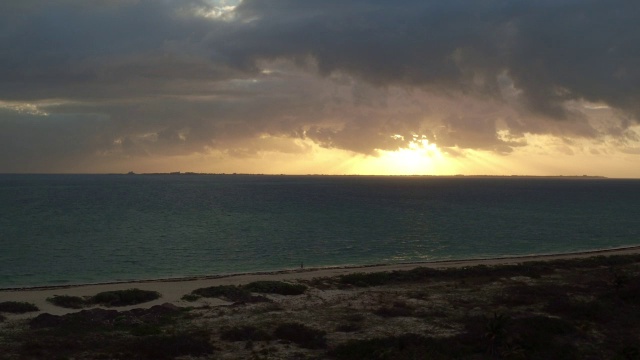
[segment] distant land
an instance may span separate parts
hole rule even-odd
[[[372,175],[350,174],[274,174],[252,173],[208,173],[186,172],[151,173],[136,173],[131,171],[126,174],[129,175],[142,175],[146,176],[163,175],[174,175],[178,176],[183,175],[218,176],[274,176],[315,176],[338,177],[418,177],[441,178],[458,178],[462,177],[469,178],[578,178],[601,179],[605,179],[608,177],[595,175],[465,175],[461,174],[451,175]]]

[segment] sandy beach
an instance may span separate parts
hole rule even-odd
[[[438,269],[458,267],[469,267],[479,265],[503,265],[516,264],[532,261],[543,261],[584,258],[595,256],[628,255],[640,253],[640,246],[560,254],[536,255],[496,258],[459,260],[398,264],[324,268],[287,270],[272,272],[175,279],[165,279],[115,283],[63,286],[0,290],[0,301],[21,301],[34,303],[41,311],[15,315],[7,315],[11,318],[26,318],[36,316],[41,313],[49,313],[55,315],[62,315],[79,310],[61,308],[50,303],[45,300],[55,295],[90,296],[100,292],[135,288],[156,291],[163,295],[159,299],[142,304],[117,308],[121,310],[128,310],[134,308],[149,308],[155,305],[170,303],[179,306],[193,306],[194,304],[180,299],[185,295],[196,289],[206,287],[221,285],[240,285],[262,280],[294,281],[325,277],[332,277],[352,273],[368,273],[385,271],[410,270],[419,267],[425,267]],[[197,305],[208,305],[212,306],[225,305],[230,303],[219,299],[204,298],[197,301]]]
[[[28,302],[40,309],[17,315],[5,306],[0,318],[0,340],[0,352],[8,359],[42,358],[109,359],[321,359],[368,360],[373,358],[406,359],[430,357],[443,359],[558,358],[558,354],[571,354],[568,358],[634,358],[627,355],[640,352],[640,246],[577,253],[369,266],[286,270],[275,272],[103,284],[0,290],[0,303]],[[128,306],[111,302],[95,301],[99,292],[134,289],[160,293],[161,298]],[[56,295],[74,297],[82,302],[81,309],[70,309],[48,303],[47,299]]]

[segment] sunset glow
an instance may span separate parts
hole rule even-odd
[[[439,150],[435,144],[429,143],[430,141],[417,137],[411,140],[406,148],[401,148],[395,151],[379,150],[377,156],[368,157],[362,160],[361,164],[357,164],[355,171],[370,174],[399,175],[435,175],[450,174],[450,170],[448,165],[448,161]]]
[[[375,5],[367,1],[290,3],[285,1],[215,0],[85,2],[77,0],[54,2],[38,0],[0,4],[0,16],[6,24],[0,47],[7,50],[0,63],[0,173],[170,172],[179,171],[215,173],[434,175],[597,175],[613,177],[640,177],[640,80],[637,63],[637,29],[632,2],[574,4],[563,0],[542,6],[534,2],[492,2],[485,4],[469,1],[410,1]]]

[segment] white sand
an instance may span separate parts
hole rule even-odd
[[[167,302],[182,306],[202,305],[206,303],[212,305],[221,305],[229,303],[216,299],[201,299],[196,304],[183,301],[181,297],[198,288],[220,285],[238,285],[260,280],[286,280],[309,279],[320,277],[330,277],[357,272],[372,272],[402,270],[409,270],[418,267],[443,268],[458,267],[465,267],[479,265],[491,265],[514,264],[530,261],[544,261],[562,259],[583,258],[601,255],[615,255],[636,254],[640,253],[640,246],[635,246],[615,249],[566,254],[544,255],[451,261],[447,261],[354,267],[310,269],[283,271],[267,273],[233,275],[222,277],[211,277],[146,281],[106,284],[67,286],[10,290],[0,290],[0,301],[25,301],[35,304],[42,311],[20,315],[4,314],[11,318],[32,317],[43,312],[58,315],[69,313],[77,310],[61,308],[48,303],[46,299],[55,295],[86,296],[91,296],[104,291],[119,290],[133,288],[157,291],[163,295],[160,299],[142,304],[126,307],[118,307],[117,310],[128,310],[134,308],[149,307]]]

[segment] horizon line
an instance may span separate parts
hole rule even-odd
[[[635,177],[609,177],[601,175],[576,174],[568,175],[559,174],[553,175],[510,174],[495,175],[485,174],[457,174],[441,175],[419,174],[341,174],[319,173],[293,173],[289,174],[285,173],[264,173],[208,172],[182,172],[178,171],[172,172],[152,172],[136,173],[132,171],[128,172],[106,172],[102,173],[96,172],[17,172],[0,172],[0,175],[117,175],[140,176],[159,176],[163,175],[168,176],[257,176],[288,176],[345,177],[428,177],[451,178],[474,177],[488,177],[513,178],[517,177],[530,178],[587,178],[610,179],[640,179]]]

